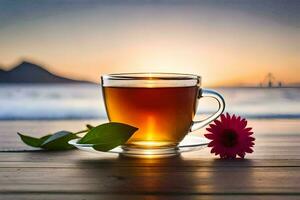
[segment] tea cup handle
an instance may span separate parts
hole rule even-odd
[[[199,99],[203,97],[210,97],[214,99],[218,102],[219,107],[217,111],[212,115],[203,120],[197,121],[193,121],[192,126],[191,124],[190,132],[197,130],[207,125],[211,122],[217,118],[221,115],[225,108],[225,102],[222,96],[216,92],[212,90],[206,89],[201,89],[200,87],[199,91],[198,96],[197,98]]]

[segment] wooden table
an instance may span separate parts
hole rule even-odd
[[[76,130],[83,125],[83,121],[0,121],[0,199],[56,199],[150,199],[239,199],[300,199],[300,124],[298,120],[273,120],[269,121],[250,121],[255,128],[256,143],[255,152],[243,160],[221,160],[210,154],[208,148],[196,152],[186,153],[178,157],[166,159],[133,159],[123,158],[116,155],[104,153],[100,155],[75,150],[62,152],[44,152],[40,151],[16,152],[4,152],[10,150],[32,150],[23,144],[16,135],[16,131],[22,130],[31,134],[40,135],[49,131],[59,130],[63,127],[70,130]]]

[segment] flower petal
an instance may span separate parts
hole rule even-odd
[[[206,128],[207,131],[213,133],[213,129],[208,127],[209,128]]]
[[[216,127],[216,125],[214,124],[209,124],[210,128],[215,129]]]
[[[237,154],[242,158],[246,157],[245,156],[245,152],[241,152]]]
[[[214,143],[216,142],[212,141],[210,143],[209,142],[207,146],[210,147],[212,147],[216,144]]]
[[[245,152],[250,153],[254,152],[253,151],[251,148],[247,148],[245,151]]]
[[[211,140],[215,139],[215,135],[213,134],[204,134],[204,135],[207,139],[211,139]]]
[[[215,153],[215,151],[216,153],[215,148],[212,148],[210,152],[213,153]]]
[[[214,122],[216,125],[217,126],[222,126],[222,124],[219,120],[215,120]]]
[[[229,120],[231,120],[231,118],[228,112],[226,114],[226,118]]]
[[[247,121],[244,119],[242,119],[240,123],[243,130],[247,125]]]
[[[248,128],[243,129],[248,132],[249,132],[253,129],[250,127]]]
[[[220,118],[221,116],[221,122],[224,123],[225,123],[226,119],[225,115],[223,114],[221,114]]]
[[[236,121],[236,117],[234,113],[231,120],[234,122]]]

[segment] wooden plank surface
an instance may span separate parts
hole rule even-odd
[[[257,127],[255,152],[243,160],[220,160],[210,154],[208,148],[196,152],[186,153],[178,157],[166,159],[131,159],[108,153],[94,154],[77,150],[61,152],[45,152],[39,151],[21,152],[24,150],[33,150],[23,145],[15,135],[16,131],[22,130],[31,134],[41,135],[50,131],[58,130],[62,127],[76,130],[80,128],[84,122],[78,121],[43,121],[38,123],[28,121],[0,122],[0,134],[1,138],[0,145],[0,164],[0,199],[136,199],[231,199],[300,199],[300,147],[299,120],[282,121],[274,120],[270,121],[252,121],[253,126]],[[4,152],[8,150],[21,150],[20,152]]]
[[[126,195],[122,194],[122,195],[111,194],[107,195],[91,194],[84,194],[80,193],[74,194],[48,194],[50,193],[44,194],[37,194],[29,193],[25,195],[23,194],[1,194],[0,199],[11,200],[15,200],[19,199],[26,200],[45,200],[43,199],[52,200],[88,200],[86,199],[95,200],[103,199],[106,200],[116,200],[120,199],[141,200],[151,200],[162,199],[167,200],[171,199],[176,200],[183,200],[181,199],[188,200],[233,200],[237,199],[242,200],[280,200],[284,199],[293,200],[299,200],[299,196],[295,195],[284,196],[280,195],[177,195],[179,194],[173,195],[163,195],[159,194],[151,195]]]

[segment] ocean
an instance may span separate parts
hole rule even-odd
[[[72,119],[106,119],[105,109],[102,97],[100,85],[83,84],[39,85],[6,85],[2,84],[0,87],[0,120],[45,120]],[[226,107],[225,112],[234,113],[252,119],[300,119],[300,88],[212,88],[224,96],[226,103]],[[213,100],[209,98],[204,98],[199,101],[197,114],[207,115],[213,112],[217,109],[217,103]]]

